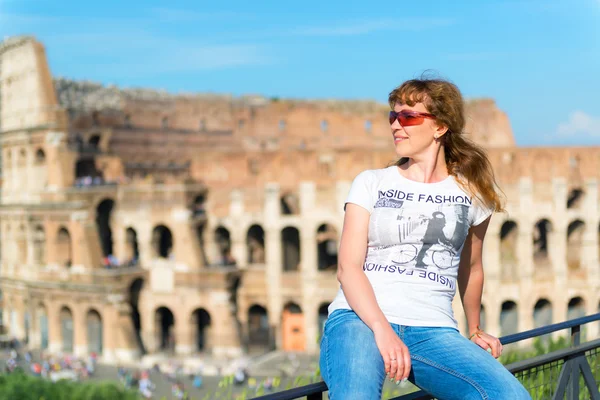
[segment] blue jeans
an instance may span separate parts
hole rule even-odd
[[[467,399],[514,400],[531,399],[530,395],[517,379],[499,362],[486,351],[463,336],[455,328],[427,327],[415,327],[391,324],[393,329],[408,348],[410,353],[412,366],[409,379],[415,385],[425,390],[439,400]],[[380,399],[385,378],[384,363],[375,342],[373,332],[353,311],[340,309],[333,312],[326,321],[321,341],[320,364],[321,374],[329,389],[329,399],[334,400],[371,400]]]

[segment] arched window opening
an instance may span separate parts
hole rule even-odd
[[[94,111],[92,114],[92,125],[95,127],[100,125],[99,113],[98,111]]]
[[[195,196],[192,206],[192,213],[194,218],[202,218],[206,216],[206,195],[202,194],[198,194],[200,195]]]
[[[285,131],[286,127],[286,121],[284,119],[280,119],[278,123],[278,128],[280,132]]]
[[[267,309],[259,305],[252,305],[248,311],[248,339],[249,351],[262,351],[262,350],[270,347],[271,341],[271,330],[269,324]]]
[[[575,188],[570,191],[568,195],[567,202],[567,209],[580,209],[583,201],[584,195],[584,191],[580,188]]]
[[[586,315],[585,307],[585,303],[582,297],[575,297],[569,300],[567,314],[567,320],[569,320],[582,317]]]
[[[117,262],[113,255],[113,243],[111,226],[111,217],[115,202],[111,199],[106,199],[99,203],[96,209],[96,225],[101,244],[102,252],[104,258],[103,263],[105,267],[117,266]]]
[[[517,254],[518,232],[518,225],[513,221],[506,221],[502,226],[500,232],[500,247],[501,277],[503,281],[512,281],[518,279],[518,261]]]
[[[231,254],[231,239],[229,231],[223,227],[218,227],[215,231],[214,237],[215,243],[219,253],[219,258],[217,262],[218,265],[228,266],[229,265],[235,265],[236,261]]]
[[[131,312],[131,318],[133,327],[134,327],[137,344],[141,354],[145,354],[146,350],[143,342],[141,332],[142,332],[141,319],[139,309],[139,301],[141,292],[143,288],[144,280],[140,278],[134,280],[130,286],[128,292],[128,302],[130,306]]]
[[[210,344],[210,332],[211,318],[209,313],[204,309],[197,309],[193,312],[192,317],[195,335],[195,350],[199,352],[205,351],[209,348]]]
[[[201,131],[205,131],[206,129],[206,121],[205,119],[201,119],[199,123],[199,130]]]
[[[42,165],[45,163],[46,159],[45,153],[42,149],[38,149],[35,154],[35,163],[38,165]]]
[[[284,351],[304,351],[306,343],[304,320],[304,316],[301,307],[295,303],[291,302],[286,304],[282,313],[282,343]]]
[[[333,271],[337,270],[338,256],[338,237],[337,230],[332,225],[324,224],[318,227],[316,239],[317,239],[318,265],[318,270],[331,270]]]
[[[34,263],[40,265],[44,265],[46,262],[46,237],[44,229],[42,226],[37,226],[34,231],[33,241],[34,245]]]
[[[167,117],[163,117],[161,121],[161,126],[163,130],[165,130],[169,128],[169,118]]]
[[[130,227],[126,229],[126,266],[137,266],[139,263],[139,248],[137,236],[137,232],[132,228]]]
[[[293,193],[287,193],[282,195],[280,199],[280,206],[282,215],[297,215],[300,213],[299,200],[297,196]]]
[[[281,234],[282,248],[282,262],[284,271],[296,271],[299,269],[300,257],[300,239],[299,232],[296,228],[288,227],[283,229]]]
[[[175,321],[173,313],[166,307],[159,307],[155,313],[155,331],[157,336],[158,350],[163,351],[174,352],[175,348]]]
[[[63,307],[60,312],[59,316],[60,322],[62,343],[61,350],[66,353],[72,353],[74,348],[73,343],[74,333],[74,329],[73,318],[71,310],[67,307]]]
[[[544,298],[537,301],[534,307],[533,317],[534,321],[534,328],[536,328],[552,324],[553,319],[552,310],[552,306],[550,301]]]
[[[88,143],[88,148],[93,151],[95,150],[95,151],[99,150],[100,140],[101,139],[100,135],[93,135],[89,138]]]
[[[165,258],[170,258],[173,248],[173,237],[170,229],[163,225],[159,225],[153,229],[152,238],[152,246],[154,253],[154,257]]]
[[[567,262],[569,270],[577,270],[581,268],[581,258],[583,247],[583,239],[585,228],[584,222],[580,220],[575,220],[568,225],[567,232]]]
[[[516,303],[512,301],[505,301],[502,305],[501,309],[500,318],[500,322],[501,336],[512,334],[518,332],[518,308]]]
[[[91,309],[93,310],[88,311],[86,318],[87,334],[88,352],[91,353],[102,354],[103,350],[103,326],[102,319],[98,311]]]
[[[57,237],[57,260],[60,265],[68,267],[71,267],[72,263],[72,248],[71,239],[69,231],[65,228],[61,227],[58,232]]]
[[[97,169],[95,163],[94,159],[87,159],[83,160],[77,160],[75,167],[75,187],[86,187],[94,185],[99,185],[104,183],[103,173]]]
[[[372,121],[370,120],[365,120],[364,126],[366,133],[370,134],[372,131]]]
[[[324,327],[326,321],[328,317],[328,307],[330,303],[322,303],[319,305],[318,312],[318,321],[319,333],[322,334]]]
[[[548,219],[542,219],[536,223],[534,231],[533,239],[534,255],[534,262],[539,266],[546,265],[550,263],[549,255],[550,241],[550,237],[552,230],[552,225]]]
[[[48,322],[48,316],[46,308],[43,304],[39,304],[36,309],[36,313],[38,320],[39,325],[40,343],[40,348],[44,350],[48,348],[49,343]]]
[[[132,125],[131,115],[127,114],[124,117],[124,123],[123,123],[125,128],[129,129],[133,126]]]
[[[265,252],[264,231],[262,227],[258,225],[252,225],[249,229],[247,235],[248,263],[251,264],[265,264]]]
[[[553,314],[551,302],[544,298],[539,300],[535,303],[533,314],[534,328],[538,328],[544,326],[552,324],[553,320]],[[539,338],[544,341],[549,340],[552,335],[548,334],[544,335]]]

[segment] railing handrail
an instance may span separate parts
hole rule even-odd
[[[551,333],[561,330],[567,329],[582,325],[596,321],[600,321],[600,313],[592,314],[591,315],[577,318],[559,323],[549,325],[518,333],[504,336],[499,339],[503,345],[517,342]]]
[[[600,312],[592,315],[577,318],[559,323],[549,325],[515,334],[507,335],[499,338],[502,344],[508,344],[544,335],[550,333],[579,326],[596,321],[600,321]],[[324,381],[319,382],[259,397],[256,399],[265,400],[286,400],[295,399],[303,397],[311,398],[310,396],[321,394],[328,390],[327,386]],[[600,339],[576,346],[554,352],[550,355],[554,358],[558,355],[564,356],[580,352],[584,349],[599,347]],[[425,392],[421,390],[400,397],[403,400],[410,400],[429,399],[432,397]],[[506,367],[511,367],[511,372],[519,372],[523,366],[529,365],[533,359],[510,364]]]

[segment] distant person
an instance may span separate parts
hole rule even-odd
[[[519,400],[531,398],[518,380],[496,360],[502,353],[502,345],[498,339],[480,329],[480,312],[483,283],[482,244],[493,212],[503,210],[491,165],[484,151],[464,137],[465,113],[462,95],[455,85],[445,80],[424,78],[408,80],[389,94],[391,135],[399,161],[388,168],[364,171],[355,178],[345,204],[345,216],[339,254],[338,277],[341,287],[329,310],[321,342],[320,369],[332,399],[380,399],[386,377],[398,383],[408,380],[440,400],[467,399]],[[468,322],[468,339],[459,333],[451,305],[458,286]],[[400,215],[416,222],[412,231],[402,230]]]

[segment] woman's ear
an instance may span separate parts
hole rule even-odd
[[[436,139],[436,140],[441,138],[448,130],[448,127],[444,125],[437,125],[436,123],[435,128],[434,138]]]

